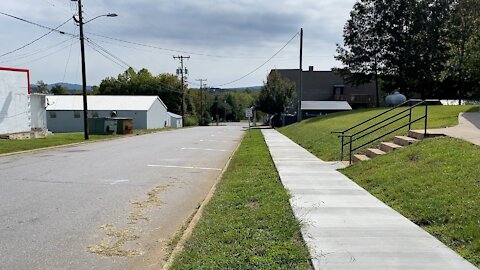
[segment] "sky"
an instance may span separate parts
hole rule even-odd
[[[87,80],[88,85],[99,85],[102,79],[116,76],[130,66],[137,70],[147,68],[152,74],[175,73],[180,64],[173,56],[191,56],[184,63],[188,71],[187,81],[190,87],[198,87],[198,79],[206,79],[207,86],[227,88],[255,86],[262,85],[271,69],[299,69],[300,28],[304,29],[303,69],[314,66],[315,70],[326,70],[341,66],[334,58],[337,43],[343,43],[342,30],[356,0],[203,0],[199,1],[185,0],[82,0],[85,22],[102,14],[117,13],[118,17],[100,17],[85,24],[86,48]],[[21,50],[0,57],[0,67],[12,67],[29,69],[32,83],[42,80],[50,84],[60,82],[81,83],[80,41],[69,34],[78,35],[78,26],[71,20],[58,29],[67,34],[53,32]],[[0,11],[43,25],[55,28],[70,19],[74,14],[78,14],[77,2],[69,0],[1,0]],[[0,55],[8,53],[46,34],[48,30],[0,14]],[[276,56],[260,68],[270,58],[278,52]]]

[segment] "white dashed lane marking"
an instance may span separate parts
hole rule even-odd
[[[183,147],[185,148],[181,148],[181,150],[195,150],[210,151],[226,152],[228,152],[228,150],[218,149],[201,148],[189,148]]]
[[[187,169],[200,170],[208,170],[221,171],[222,169],[217,168],[199,167],[185,166],[181,166],[163,165],[146,165],[149,167],[154,167],[171,168]]]

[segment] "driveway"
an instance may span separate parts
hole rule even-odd
[[[177,130],[33,153],[0,157],[0,269],[139,269],[160,268],[164,257],[166,244],[205,198],[240,141],[243,133],[242,125],[235,126],[201,127]]]

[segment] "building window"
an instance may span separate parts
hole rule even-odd
[[[56,112],[54,111],[49,111],[49,114],[50,118],[56,118]]]
[[[74,118],[80,118],[80,111],[74,111]]]

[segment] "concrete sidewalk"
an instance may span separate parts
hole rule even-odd
[[[445,245],[403,216],[380,201],[342,174],[337,171],[344,164],[324,162],[273,129],[262,131],[283,184],[292,196],[291,203],[295,216],[303,222],[302,234],[311,252],[314,268],[323,270],[332,269],[338,270],[347,269],[361,270],[408,269],[430,270],[477,269]]]
[[[459,114],[459,124],[456,126],[447,128],[435,129],[429,129],[427,132],[437,134],[443,134],[448,136],[465,140],[477,145],[480,145],[480,112],[476,112],[472,113],[463,113]]]

